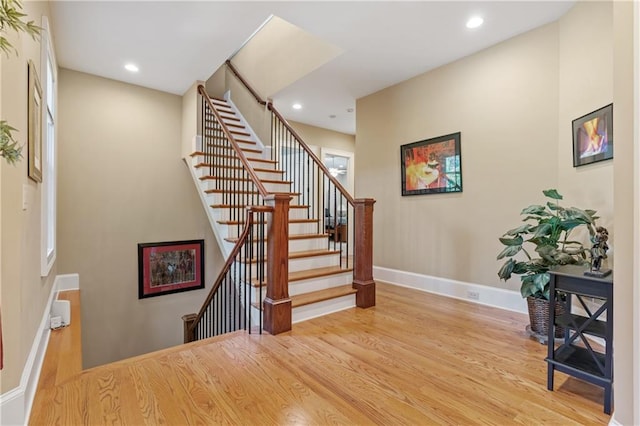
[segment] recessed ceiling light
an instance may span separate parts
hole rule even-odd
[[[331,114],[330,116],[329,114],[329,118],[333,119],[337,117],[336,116],[335,114]]]
[[[298,110],[302,109],[302,105],[300,103],[296,103],[292,105],[292,108],[296,110]]]
[[[130,71],[131,72],[138,72],[139,70],[139,69],[135,64],[129,63],[124,66],[126,70]]]
[[[348,108],[345,110],[349,113],[350,113],[354,112],[354,108]]]
[[[470,29],[474,29],[480,27],[483,23],[484,21],[482,17],[478,16],[474,16],[467,21],[466,26],[466,27]]]

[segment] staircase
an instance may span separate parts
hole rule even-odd
[[[243,328],[261,332],[263,328],[273,334],[289,330],[292,323],[355,306],[375,305],[375,289],[371,274],[370,246],[368,260],[357,258],[368,250],[356,250],[356,246],[370,245],[370,231],[359,236],[353,230],[359,225],[371,226],[371,218],[364,220],[364,211],[372,212],[373,200],[353,200],[300,139],[269,103],[273,119],[270,145],[265,147],[230,99],[212,99],[206,93],[201,85],[201,131],[197,151],[191,154],[190,169],[222,252],[228,260],[199,313],[185,316],[185,342]],[[342,237],[334,231],[339,219],[351,233]],[[360,265],[361,280],[354,276],[354,265]]]

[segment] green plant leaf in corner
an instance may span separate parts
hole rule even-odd
[[[507,246],[522,245],[523,243],[523,239],[520,235],[517,236],[513,238],[499,238],[499,239],[501,243]]]
[[[543,193],[546,197],[551,198],[557,200],[562,200],[563,198],[563,196],[562,195],[558,193],[556,189],[549,189],[547,190],[543,190]]]
[[[513,259],[508,259],[503,265],[498,272],[498,274],[499,278],[505,281],[506,281],[510,278],[514,268],[517,262]]]
[[[522,246],[520,245],[514,246],[516,245],[511,245],[513,246],[508,246],[503,249],[497,257],[497,261],[505,257],[511,257],[515,255],[521,250]]]

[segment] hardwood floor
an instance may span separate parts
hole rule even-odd
[[[383,424],[387,425],[476,424],[510,425],[514,424],[605,425],[611,419],[602,412],[602,389],[556,372],[556,391],[546,391],[546,347],[526,337],[524,329],[528,319],[523,315],[389,285],[378,283],[377,306],[366,310],[355,308],[294,325],[293,331],[277,336],[237,333],[164,350],[85,371],[38,392],[30,423],[51,425],[154,424],[182,425],[193,424]]]

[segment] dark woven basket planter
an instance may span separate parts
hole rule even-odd
[[[531,330],[535,333],[544,336],[548,336],[549,310],[549,301],[543,298],[536,298],[529,296],[531,297],[527,297],[527,302],[530,320]],[[565,313],[564,305],[561,303],[556,303],[555,308],[555,314],[557,318]],[[559,326],[555,328],[555,338],[559,338],[563,337],[565,331],[564,327]]]

